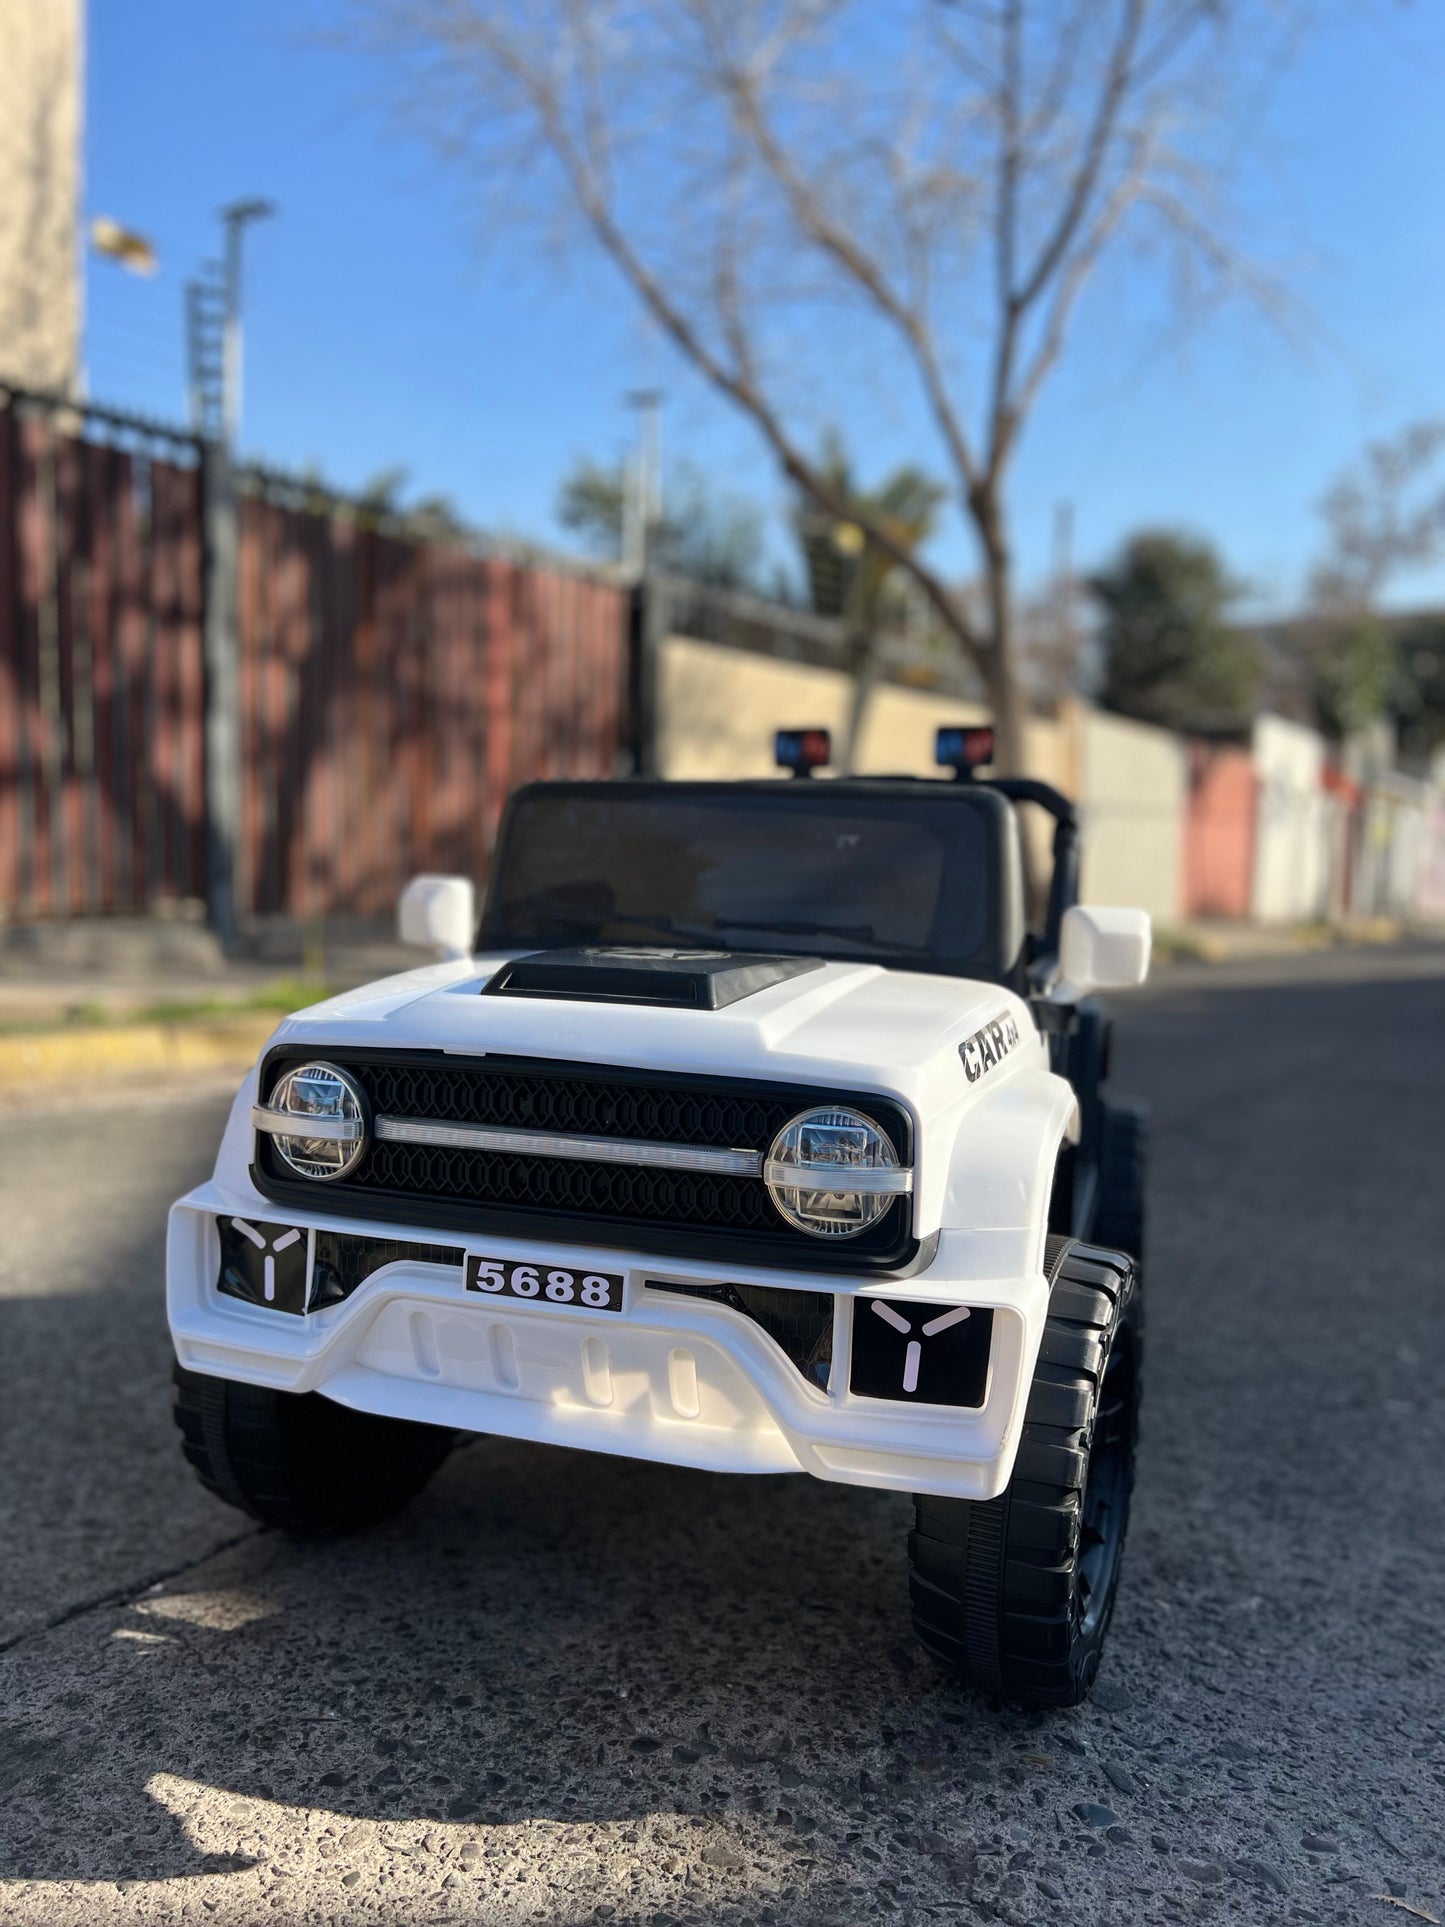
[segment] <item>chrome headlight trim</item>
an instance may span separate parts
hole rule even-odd
[[[913,1169],[901,1166],[888,1134],[866,1113],[844,1104],[814,1106],[790,1119],[775,1136],[762,1172],[775,1208],[788,1224],[816,1238],[844,1239],[860,1235],[883,1218],[895,1197],[912,1193]],[[799,1156],[809,1126],[820,1132],[847,1133],[863,1139],[864,1161]],[[843,1213],[846,1199],[856,1201],[851,1218]],[[810,1200],[821,1200],[826,1208],[810,1207]]]
[[[251,1116],[255,1130],[271,1138],[278,1155],[295,1175],[313,1183],[332,1183],[352,1173],[364,1155],[369,1138],[367,1101],[362,1088],[350,1073],[324,1060],[308,1060],[285,1071],[272,1091],[270,1103],[253,1105]],[[285,1100],[291,1088],[308,1078],[333,1080],[343,1090],[337,1111],[316,1113],[288,1109]],[[317,1168],[324,1158],[339,1150],[340,1156],[333,1169]],[[287,1146],[316,1147],[315,1154],[307,1158],[304,1149],[290,1150]]]

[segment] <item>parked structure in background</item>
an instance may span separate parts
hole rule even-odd
[[[80,210],[83,36],[83,0],[8,0],[0,9],[0,380],[68,396],[78,388],[80,344]]]
[[[675,778],[772,775],[775,728],[819,724],[845,736],[856,695],[848,624],[650,572],[633,588],[612,571],[453,536],[435,540],[300,480],[253,468],[237,471],[234,681],[212,674],[205,646],[217,576],[206,568],[210,444],[189,430],[82,405],[59,405],[0,389],[0,921],[135,911],[206,913],[218,932],[244,935],[257,919],[387,918],[408,875],[437,869],[484,877],[504,795],[528,778],[644,771]],[[1085,898],[1143,905],[1163,924],[1213,916],[1283,923],[1384,915],[1445,917],[1445,801],[1440,788],[1394,771],[1389,741],[1360,739],[1341,757],[1306,725],[1265,714],[1236,740],[1198,741],[1069,700],[1026,723],[1027,767],[1078,800],[1086,827]],[[874,651],[879,668],[859,717],[855,768],[931,774],[938,725],[985,719],[964,683],[926,686],[903,636]],[[237,744],[228,871],[214,864],[217,740]]]

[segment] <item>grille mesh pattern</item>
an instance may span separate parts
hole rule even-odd
[[[464,1151],[383,1141],[376,1143],[357,1175],[361,1183],[416,1196],[492,1202],[542,1211],[734,1229],[773,1231],[778,1222],[765,1189],[756,1179],[587,1163],[480,1151]]]
[[[796,1095],[722,1091],[507,1070],[376,1063],[356,1067],[376,1114],[571,1134],[728,1148],[764,1149],[799,1107]],[[360,1184],[412,1196],[505,1204],[513,1208],[645,1223],[776,1234],[779,1223],[765,1189],[756,1179],[401,1143],[375,1140],[355,1179]]]
[[[776,1100],[760,1094],[710,1091],[491,1069],[481,1072],[446,1066],[371,1064],[358,1068],[376,1113],[570,1134],[734,1148],[764,1149],[798,1107],[788,1094]]]
[[[381,1267],[400,1260],[462,1268],[465,1252],[459,1247],[395,1240],[383,1240],[318,1228],[309,1309],[315,1310],[343,1301]]]

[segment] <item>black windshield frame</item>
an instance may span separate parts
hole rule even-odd
[[[975,941],[966,955],[939,955],[927,946],[895,950],[882,945],[830,942],[826,931],[806,935],[806,953],[824,959],[1018,984],[1023,964],[1024,934],[1020,901],[1016,827],[1011,805],[994,792],[974,785],[929,781],[840,779],[679,782],[633,778],[604,782],[562,781],[527,784],[510,797],[500,825],[478,937],[478,949],[516,951],[565,947],[590,939],[574,927],[552,934],[508,926],[507,907],[528,895],[526,879],[517,875],[517,853],[528,812],[541,801],[662,802],[749,800],[750,814],[760,801],[783,810],[827,812],[840,806],[897,817],[900,805],[909,819],[916,816],[935,832],[949,821],[946,812],[972,812],[969,823],[956,819],[961,843],[967,838],[982,872],[973,880],[981,894]],[[736,952],[778,951],[779,937],[766,928],[728,926],[725,947]],[[626,940],[667,944],[669,933],[660,927],[652,937]],[[691,933],[677,932],[674,940],[684,942]]]

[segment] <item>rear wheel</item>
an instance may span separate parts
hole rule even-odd
[[[1142,1271],[1146,1231],[1145,1191],[1148,1143],[1148,1115],[1144,1104],[1123,1098],[1103,1105],[1100,1146],[1098,1203],[1093,1233],[1096,1244],[1128,1254]]]
[[[343,1532],[374,1524],[400,1509],[417,1493],[451,1450],[455,1434],[440,1428],[358,1412],[315,1394],[291,1394],[192,1372],[176,1364],[174,1415],[187,1457],[201,1481],[215,1496],[263,1521],[300,1533]]]
[[[1097,1672],[1115,1597],[1133,1482],[1140,1372],[1140,1304],[1133,1264],[1121,1253],[1058,1238],[1049,1240],[1051,1299],[1013,1475],[1002,1495],[985,1503],[919,1496],[910,1547],[910,1586],[915,1630],[924,1646],[957,1678],[996,1696],[1030,1705],[1072,1705],[1085,1698]]]

